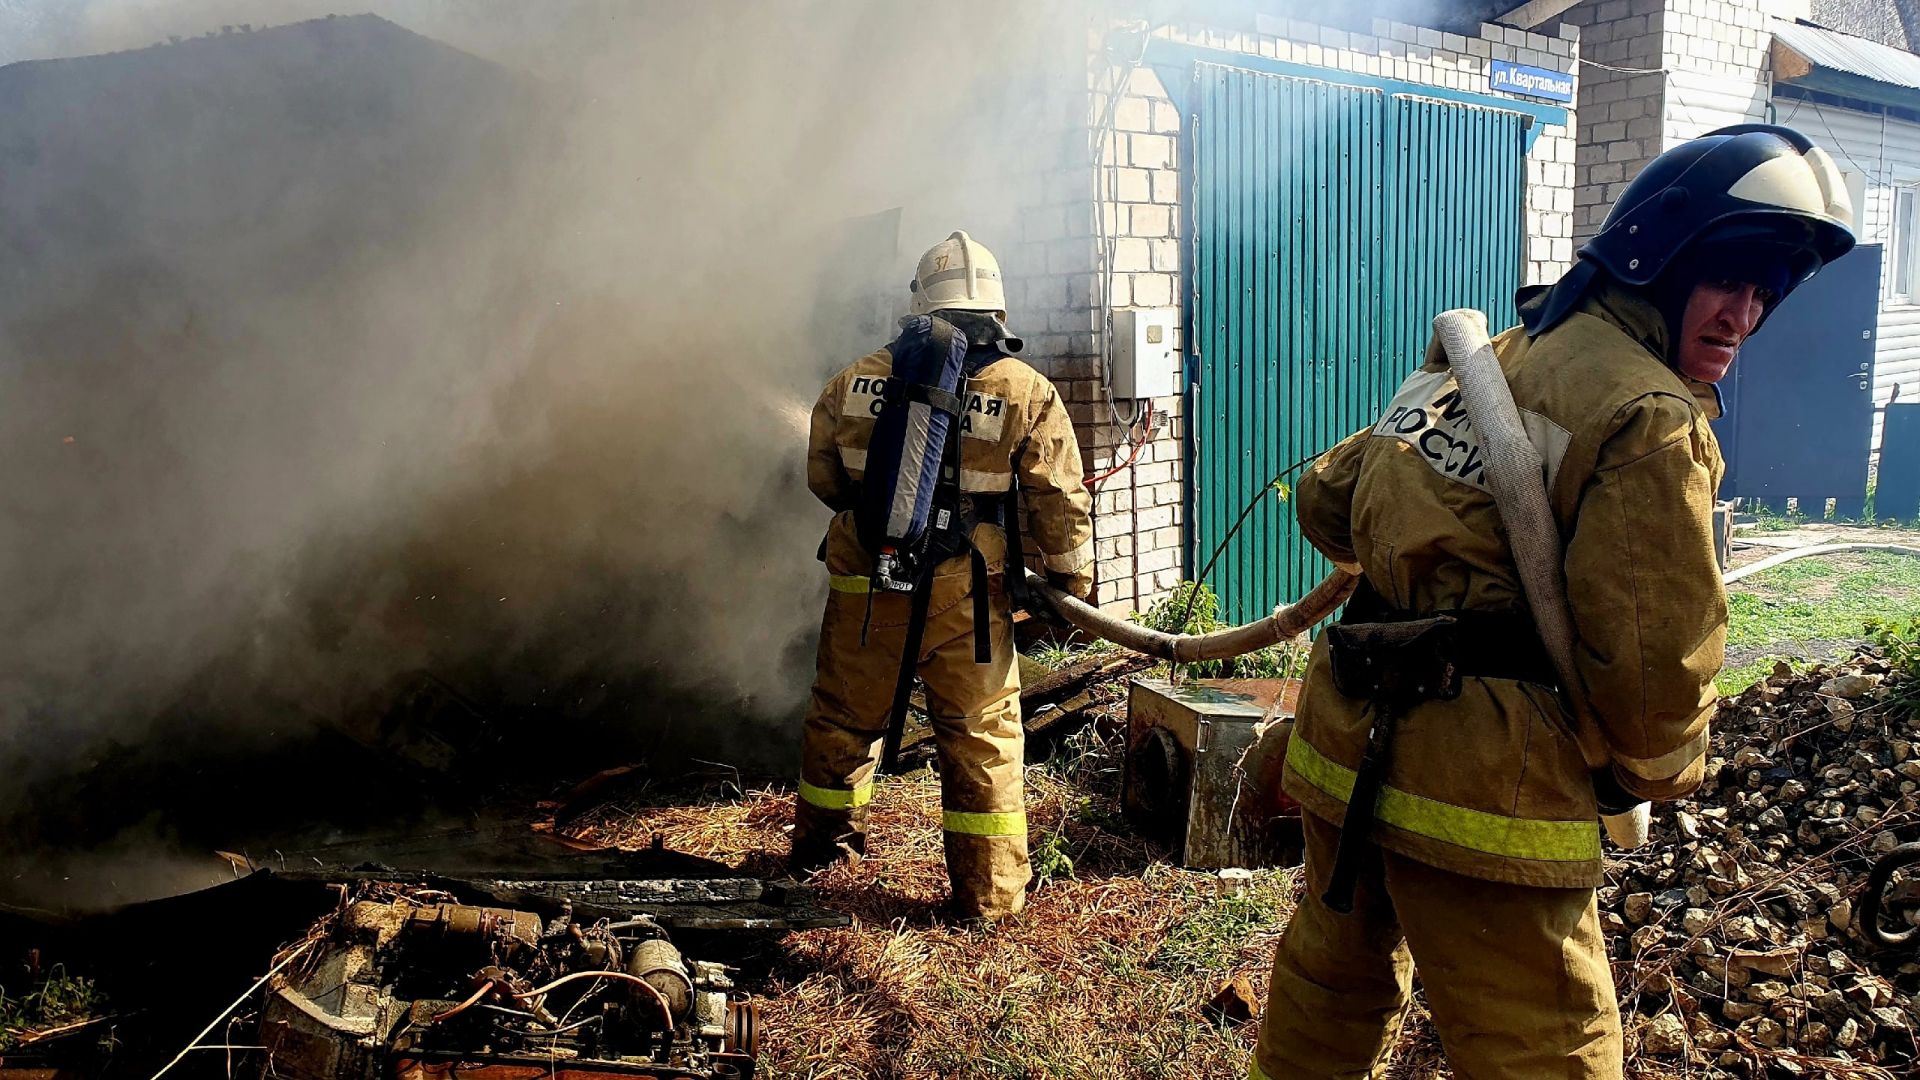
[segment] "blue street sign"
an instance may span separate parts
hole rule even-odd
[[[1507,61],[1493,60],[1491,64],[1491,88],[1494,92],[1529,96],[1562,103],[1572,102],[1574,95],[1573,75],[1540,68],[1515,64]]]

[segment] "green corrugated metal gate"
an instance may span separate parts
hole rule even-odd
[[[1195,572],[1228,534],[1250,499],[1285,466],[1315,453],[1374,420],[1402,378],[1420,362],[1433,314],[1463,305],[1487,311],[1495,330],[1510,323],[1522,265],[1526,117],[1518,113],[1203,63],[1194,65],[1190,123],[1192,244],[1188,399],[1192,566]],[[1231,538],[1209,577],[1230,619],[1249,619],[1302,594],[1328,567],[1300,536],[1289,508],[1270,493]]]

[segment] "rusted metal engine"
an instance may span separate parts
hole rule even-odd
[[[301,955],[273,979],[261,1023],[267,1076],[308,1080],[347,1078],[526,1080],[541,1076],[588,1077],[729,1078],[753,1076],[756,1047],[756,1005],[736,997],[727,966],[685,957],[652,916],[580,918],[568,902],[549,918],[530,910],[457,903],[443,890],[374,885],[316,926]]]

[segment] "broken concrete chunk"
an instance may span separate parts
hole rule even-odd
[[[1878,1027],[1883,1030],[1904,1031],[1912,1024],[1905,1010],[1890,1006],[1875,1007],[1869,1012]]]
[[[1882,680],[1878,675],[1850,674],[1840,676],[1830,680],[1820,686],[1819,692],[1823,697],[1847,700],[1856,699],[1864,696],[1879,686]]]
[[[1792,974],[1793,966],[1799,958],[1799,951],[1790,947],[1763,951],[1732,950],[1728,956],[1728,964],[1780,978],[1787,978]]]
[[[1663,941],[1664,933],[1659,926],[1643,926],[1633,932],[1630,942],[1635,953],[1642,953]]]
[[[1840,900],[1829,909],[1828,920],[1835,929],[1844,930],[1848,929],[1852,920],[1852,900]]]
[[[1687,1037],[1684,1024],[1678,1015],[1668,1012],[1654,1018],[1643,1031],[1642,1042],[1646,1052],[1657,1055],[1670,1056],[1684,1053],[1687,1047]]]
[[[1648,892],[1638,892],[1626,896],[1623,903],[1623,911],[1626,921],[1635,925],[1642,925],[1648,922],[1652,914],[1653,906],[1653,895]]]

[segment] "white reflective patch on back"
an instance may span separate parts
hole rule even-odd
[[[960,430],[965,437],[998,443],[1003,431],[1008,406],[1005,399],[972,391],[967,396],[967,410],[959,419]],[[842,416],[878,417],[888,380],[883,376],[858,375],[849,379],[841,405]]]
[[[1484,454],[1470,423],[1451,372],[1416,371],[1402,384],[1373,430],[1374,436],[1400,439],[1436,472],[1452,480],[1487,492]]]
[[[1401,440],[1438,474],[1483,491],[1489,491],[1485,471],[1485,455],[1478,433],[1473,427],[1451,372],[1416,371],[1401,385],[1372,434]],[[1572,438],[1569,432],[1545,416],[1521,408],[1519,413],[1523,429],[1544,460],[1546,487],[1550,493]]]

